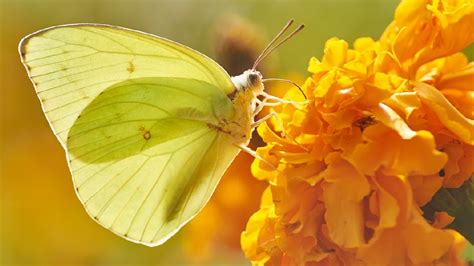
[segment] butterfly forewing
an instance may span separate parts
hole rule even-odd
[[[98,25],[67,25],[40,31],[25,38],[20,45],[22,59],[34,84],[51,127],[66,150],[77,193],[88,213],[102,225],[115,233],[132,241],[151,246],[160,245],[201,210],[212,194],[220,178],[239,151],[228,134],[216,130],[216,125],[222,120],[232,120],[235,113],[234,106],[226,95],[232,92],[233,86],[228,74],[213,61],[189,48],[164,39],[127,29]]]
[[[123,28],[104,25],[83,24],[59,26],[42,30],[26,37],[22,41],[19,48],[24,64],[40,98],[45,114],[60,142],[64,145],[70,128],[82,110],[101,92],[112,85],[125,80],[144,77],[173,77],[195,79],[210,83],[227,94],[233,92],[233,86],[229,76],[219,65],[205,56],[189,48],[163,38]]]

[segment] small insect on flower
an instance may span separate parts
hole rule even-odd
[[[256,115],[268,104],[278,104],[284,101],[264,93],[263,79],[256,67],[271,52],[302,29],[303,24],[279,42],[281,37],[293,23],[292,19],[259,56],[252,68],[241,75],[232,78],[214,61],[202,54],[178,43],[146,33],[114,26],[94,24],[74,24],[57,26],[38,31],[22,39],[19,45],[21,59],[34,86],[49,124],[66,152],[77,195],[90,216],[100,224],[118,235],[131,241],[149,246],[161,245],[198,213],[208,201],[227,168],[241,150],[256,155],[246,146],[255,127],[276,114],[269,115],[255,122]]]

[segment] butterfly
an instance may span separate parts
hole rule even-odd
[[[263,77],[256,69],[259,62],[273,50],[302,29],[303,24],[276,45],[276,42],[294,21],[290,20],[256,60],[254,66],[239,76],[231,77],[213,60],[190,48],[167,39],[138,31],[115,26],[95,24],[75,24],[55,26],[32,33],[21,40],[19,47],[21,59],[34,86],[45,115],[54,133],[65,150],[76,193],[89,215],[102,226],[128,240],[149,246],[159,246],[172,236],[201,210],[209,200],[225,170],[241,150],[257,155],[247,147],[253,129],[272,115],[255,122],[256,115],[267,105],[284,101],[264,92]]]

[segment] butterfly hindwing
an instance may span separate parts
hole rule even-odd
[[[224,94],[207,83],[188,79],[166,78],[142,78],[129,80],[112,86],[104,91],[85,108],[70,130],[67,142],[67,148],[70,165],[78,195],[90,215],[105,227],[131,240],[152,246],[160,244],[171,236],[190,219],[200,211],[207,202],[228,165],[238,153],[238,149],[232,145],[232,139],[228,135],[218,131],[212,126],[220,119],[231,119],[233,115],[233,105]]]

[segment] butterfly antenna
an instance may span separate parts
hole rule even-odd
[[[260,61],[262,60],[276,49],[287,41],[304,28],[304,24],[301,25],[286,37],[277,44],[274,46],[264,54],[260,60]]]
[[[262,82],[275,81],[280,82],[284,82],[289,83],[297,87],[299,90],[303,95],[306,101],[308,99],[306,95],[300,86],[295,82],[291,80],[286,79],[274,78],[265,78],[267,79],[263,79]]]
[[[265,48],[256,60],[251,70],[255,70],[259,63],[267,56],[284,43],[289,39],[299,32],[304,28],[304,24],[302,24],[298,27],[286,37],[282,40],[276,44],[275,44],[278,40],[284,33],[292,24],[294,20],[292,18],[282,29]]]
[[[286,24],[274,38],[267,45],[261,53],[257,58],[252,68],[252,70],[255,70],[256,67],[261,60],[263,55],[265,54],[267,50],[271,48],[271,47],[284,33],[293,23],[294,21],[294,19],[290,19]]]

